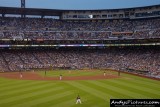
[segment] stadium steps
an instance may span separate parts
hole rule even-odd
[[[39,64],[43,64],[36,56],[33,52],[32,54],[33,56],[39,63]]]
[[[46,52],[45,52],[48,57],[53,61],[54,59]]]
[[[8,63],[5,58],[3,54],[4,53],[0,53],[2,57],[3,61],[4,59],[5,64],[6,65],[4,65],[7,70],[10,71],[11,71],[11,70]]]
[[[23,64],[24,65],[25,64],[24,60],[20,57],[22,55],[17,54],[17,55]]]

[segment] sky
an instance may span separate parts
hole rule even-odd
[[[138,7],[145,6],[156,5],[160,4],[160,0],[26,0],[26,8],[37,8],[54,9],[63,9],[80,10],[84,10],[101,9],[112,9],[127,8]],[[20,7],[21,5],[21,0],[0,0],[0,6],[7,7]]]

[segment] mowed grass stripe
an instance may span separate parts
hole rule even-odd
[[[74,97],[70,98],[67,100],[62,100],[62,102],[57,103],[59,104],[54,104],[51,106],[48,107],[65,107],[63,106],[69,107],[78,107],[76,106],[81,107],[91,107],[91,104],[88,103],[83,100],[84,101],[80,100],[83,102],[80,104],[76,104],[76,98],[72,98]],[[84,95],[84,97],[85,97],[85,96]],[[95,103],[95,102],[94,101],[94,103]],[[68,106],[66,106],[66,105],[67,105]]]
[[[134,98],[134,96],[130,95],[135,93],[132,93],[132,91],[128,91],[128,93],[126,93],[126,89],[122,89],[119,87],[111,85],[109,85],[109,83],[106,79],[105,83],[104,83],[97,81],[85,81],[87,82],[93,85],[94,85],[95,88],[101,88],[106,92],[112,94],[114,96],[116,96],[116,98],[125,98],[123,97],[128,98]],[[128,94],[129,92],[130,94]]]
[[[115,79],[114,81],[120,82],[119,81],[129,84],[136,84],[137,86],[146,87],[144,88],[153,87],[150,89],[157,89],[155,90],[160,91],[160,80],[159,82],[158,80],[159,84],[154,84],[155,81],[153,80],[151,80],[147,82],[144,81],[146,80],[140,80],[133,78],[129,79],[128,77],[128,79],[122,78],[120,79]],[[156,80],[156,82],[157,82],[157,81]]]
[[[2,84],[14,82],[14,81],[4,78],[0,77],[0,84]]]
[[[136,78],[136,81],[144,81],[145,83],[148,83],[153,85],[159,85],[160,84],[160,81],[158,80],[149,79],[149,78],[138,77],[138,78]],[[137,77],[137,76],[136,76]]]
[[[144,87],[135,83],[131,83],[126,80],[127,81],[113,80],[111,82],[110,80],[110,85],[118,86],[119,87],[125,88],[131,91],[136,92],[136,91],[143,94],[144,92],[145,95],[150,97],[150,95],[154,96],[158,96],[156,97],[160,96],[160,91],[152,89],[152,86],[148,87]],[[106,82],[104,81],[100,81],[104,83]]]
[[[12,106],[16,104],[19,104],[23,102],[26,102],[25,98],[26,99],[30,97],[31,98],[34,96],[36,96],[40,94],[44,94],[58,90],[62,89],[62,87],[56,87],[54,88],[53,88],[46,90],[33,91],[32,93],[27,93],[22,95],[16,96],[15,97],[11,99],[9,97],[9,100],[7,100],[3,101],[0,105],[0,106],[4,107],[2,106],[11,106],[12,104]]]
[[[18,84],[25,85],[29,84],[34,82],[33,81],[29,80],[12,80],[11,82],[9,81],[4,82],[4,84],[0,84],[0,87],[7,88],[12,88],[13,86],[13,88]],[[34,81],[35,84],[36,83],[46,83],[43,81]],[[6,78],[6,80],[7,80],[7,79]],[[0,91],[1,91],[1,90],[0,89]]]
[[[82,106],[87,107],[92,107],[90,106],[95,104],[95,97],[89,94],[85,94],[85,95],[80,94],[82,104],[79,104],[81,105],[77,104],[76,103],[76,97],[78,96],[75,96],[71,103],[69,107],[77,107],[79,105],[79,106],[84,107]],[[103,103],[105,101],[97,98],[96,97],[96,101],[99,103]],[[69,102],[69,101],[68,100],[68,102]],[[66,101],[66,103],[67,103],[67,102]],[[54,107],[54,106],[53,105],[53,107]]]
[[[12,86],[9,85],[8,87],[2,87],[0,90],[0,91],[5,93],[6,92],[12,91],[23,88],[26,88],[38,85],[42,85],[46,83],[49,83],[47,82],[36,82],[38,81],[27,82],[23,81],[25,82],[22,82],[18,84],[18,83]],[[0,86],[1,86],[1,85],[0,84]]]
[[[40,103],[37,105],[31,106],[34,107],[45,107],[43,106],[48,107],[53,107],[51,106],[56,107],[66,107],[64,106],[70,107],[70,104],[72,104],[76,101],[74,101],[74,96],[73,98],[74,94],[73,92],[69,93],[71,94],[65,95],[64,96],[60,98],[52,99],[48,101],[41,103]]]
[[[94,96],[104,100],[106,100],[107,97],[108,101],[111,97],[112,98],[114,97],[109,94],[107,94],[98,90],[95,89],[95,87],[90,87],[83,84],[77,81],[76,82],[72,81],[68,81],[70,82],[65,82],[68,84],[79,89],[80,90],[82,90],[88,93],[89,94],[94,95]]]
[[[146,78],[133,75],[129,74],[126,74],[122,73],[123,78],[124,77],[128,77],[132,79],[134,80],[132,81],[141,82],[143,81],[144,84],[149,84],[154,86],[155,85],[159,85],[160,83],[160,81]],[[124,78],[123,80],[125,80]]]
[[[83,91],[78,91],[77,93],[77,88],[75,88],[71,87],[73,88],[69,90],[73,92],[73,94],[68,96],[67,96],[60,99],[53,100],[55,101],[51,103],[53,104],[51,104],[52,106],[49,105],[49,107],[63,107],[67,105],[67,107],[75,106],[76,105],[76,101],[77,95],[80,95],[81,99],[83,105],[80,106],[84,106],[85,105],[86,107],[87,103],[88,102],[84,102],[88,99],[91,98],[93,98],[93,95],[92,97],[87,95],[89,94]]]
[[[43,82],[32,82],[24,83],[26,82],[22,83],[24,82],[17,84],[13,85],[15,86],[2,87],[0,90],[0,92],[6,93],[7,92],[11,92],[19,90],[19,89],[28,88],[41,85],[46,84],[46,81],[45,83]],[[1,93],[0,96],[2,95]],[[48,83],[47,82],[47,84],[48,84]]]
[[[54,93],[54,95],[50,93],[49,95],[44,97],[42,96],[38,98],[31,101],[27,101],[20,104],[18,104],[10,107],[48,107],[42,104],[45,103],[49,101],[54,101],[56,99],[60,99],[64,97],[72,94],[72,92],[64,90],[62,91],[61,91]]]
[[[65,83],[64,83],[60,85],[65,86],[64,89],[64,91],[68,91],[68,90],[72,93],[70,95],[63,97],[59,99],[58,98],[56,99],[45,100],[47,101],[42,103],[40,101],[40,103],[33,106],[34,107],[45,107],[50,106],[48,107],[55,105],[53,106],[58,105],[64,102],[69,104],[69,103],[72,98],[72,103],[71,104],[74,104],[75,102],[75,100],[77,96],[77,91],[75,90],[78,90],[72,87],[73,86],[68,85]],[[80,95],[86,95],[86,93],[81,93],[80,91]],[[72,106],[70,105],[68,105],[67,104],[68,107]],[[63,106],[61,107],[66,106],[65,104],[64,106],[63,104]],[[56,93],[55,91],[54,93]],[[58,93],[60,93],[59,91]],[[66,87],[68,88],[65,88]],[[68,101],[68,99],[69,101],[69,102]]]
[[[0,96],[0,100],[2,100],[14,97],[20,95],[27,94],[25,93],[30,93],[34,91],[42,90],[48,88],[50,88],[55,87],[60,85],[55,84],[47,83],[49,84],[45,83],[47,84],[40,84],[38,85],[25,88],[17,89],[19,90],[9,91],[8,93],[4,93],[2,97],[2,95]]]
[[[105,103],[101,103],[95,104],[92,106],[89,107],[110,107],[110,103],[104,102]]]
[[[67,104],[67,107],[78,107],[76,106],[80,107],[78,106],[84,107],[82,106],[87,107],[91,107],[91,105],[99,104],[103,104],[104,105],[104,104],[106,101],[98,99],[97,97],[95,101],[95,98],[93,96],[89,96],[87,93],[85,94],[84,95],[85,92],[81,91],[80,95],[82,103],[83,104],[76,104],[76,99],[77,95],[76,97],[74,93],[74,97],[72,94],[72,96],[68,96],[64,97],[63,98],[59,100],[59,99],[55,101],[56,103],[53,102],[49,105],[46,106],[51,107],[65,107]],[[103,107],[105,106],[103,106],[101,106]]]
[[[47,99],[49,97],[47,96],[52,96],[56,94],[54,93],[58,94],[56,93],[62,93],[66,91],[64,88],[60,87],[56,87],[56,88],[49,89],[50,91],[45,92],[47,93],[43,93],[33,96],[27,97],[23,99],[22,99],[12,102],[12,105],[15,107],[19,106],[20,107],[24,105],[28,105],[29,107],[29,104],[33,104],[37,102],[42,103],[38,101],[42,98],[42,97]],[[18,103],[21,102],[23,103]]]
[[[160,88],[156,86],[160,86],[160,82],[159,80],[159,84],[151,84],[155,81],[153,81],[149,83],[144,81],[146,80],[139,81],[141,80],[129,80],[127,81],[123,79],[123,80],[120,81],[127,82],[133,84],[134,84],[148,88],[148,87],[152,87],[152,89],[160,91]]]
[[[58,78],[61,73],[63,76],[86,76],[91,75],[89,76],[93,75],[102,74],[103,76],[103,72],[101,71],[88,71],[90,72],[86,71],[83,71],[81,70],[82,71],[78,70],[74,71],[76,70],[72,71],[74,70],[66,70],[68,71],[60,70],[62,71],[58,71],[48,72],[47,70],[46,75],[46,76],[53,77],[57,77],[58,75]],[[43,71],[41,71],[36,73],[40,74],[38,75],[44,76],[45,74],[45,72]]]
[[[0,84],[0,87],[6,88],[10,88],[13,87],[18,84],[22,84],[23,82],[23,84],[28,83],[30,83],[26,81],[22,81],[18,80],[19,81],[11,80],[13,81],[9,81],[2,83],[4,84]],[[1,91],[1,90],[0,89],[0,91]]]
[[[96,96],[84,91],[79,89],[75,87],[74,90],[75,95],[74,93],[74,99],[71,105],[67,106],[70,107],[80,107],[78,106],[85,107],[91,107],[91,105],[100,104],[108,102],[107,98],[106,100],[96,97]],[[76,99],[77,95],[80,95],[82,103],[81,105],[77,104],[76,106],[75,102],[76,104]],[[104,107],[106,106],[101,106]]]
[[[129,87],[124,87],[120,85],[114,84],[106,80],[105,82],[95,81],[86,81],[89,82],[98,86],[99,87],[103,87],[104,88],[112,90],[108,92],[111,93],[112,92],[117,94],[116,99],[117,97],[118,99],[120,94],[122,97],[119,98],[149,98],[151,96],[149,96],[142,94],[137,90],[135,90]]]
[[[105,82],[95,81],[86,81],[96,85],[98,87],[102,87],[106,89],[109,89],[111,91],[108,91],[109,93],[116,94],[116,96],[115,94],[116,98],[134,98],[139,97],[137,98],[144,97],[148,97],[144,95],[142,95],[139,93],[135,92],[130,88],[123,88],[125,87],[115,85],[106,80]]]
[[[66,107],[64,106],[69,107],[73,106],[71,105],[76,105],[75,102],[76,101],[72,98],[73,99],[66,99],[68,100],[64,99],[66,100],[61,100],[61,99],[58,101],[62,101],[55,104],[56,103],[50,103],[48,107]],[[82,104],[81,106],[83,106]]]
[[[81,98],[82,104],[75,104],[76,102],[76,97],[73,104],[73,101],[72,104],[68,107],[93,107],[95,105],[102,105],[100,106],[96,106],[99,107],[106,107],[107,102],[108,103],[107,99],[106,101],[98,98],[96,98],[93,96],[89,94],[83,96],[81,95],[80,94]]]
[[[0,103],[6,103],[14,100],[28,96],[31,96],[35,94],[39,94],[40,92],[47,91],[45,90],[47,86],[51,87],[50,86],[50,84],[44,84],[46,85],[41,85],[34,87],[30,87],[27,89],[23,89],[18,91],[25,93],[23,94],[19,94],[19,92],[17,92],[17,95],[11,96],[8,98],[4,98],[3,100],[3,97],[0,101]],[[31,93],[26,93],[28,91]],[[44,90],[42,90],[43,88]]]
[[[116,98],[114,97],[119,98],[127,97],[132,98],[134,97],[125,93],[127,91],[125,90],[121,90],[121,92],[120,92],[118,87],[114,87],[107,84],[102,83],[97,81],[83,81],[82,83],[90,87],[93,87],[95,89],[110,95],[110,96],[114,96],[111,98]]]

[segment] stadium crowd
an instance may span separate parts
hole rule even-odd
[[[138,39],[143,38],[160,38],[160,19],[156,19],[122,20],[114,20],[98,21],[94,22],[90,21],[66,21],[53,19],[41,18],[15,18],[11,17],[5,18],[0,17],[0,39],[28,39],[35,40],[33,39],[56,40],[92,40],[96,39],[100,40],[118,38],[134,38]],[[3,71],[14,71],[31,69],[36,68],[43,68],[66,67],[74,69],[95,68],[109,68],[117,70],[123,70],[125,71],[129,69],[144,71],[150,72],[145,75],[154,76],[152,77],[160,78],[160,64],[159,66],[160,58],[160,50],[145,50],[141,49],[139,50],[129,49],[125,50],[121,49],[111,49],[109,50],[87,50],[83,51],[79,50],[66,50],[68,51],[60,50],[54,50],[28,51],[30,50],[24,51],[20,50],[20,51],[15,50],[9,51],[0,51],[0,69]]]
[[[61,39],[65,40],[70,39],[109,39],[113,37],[116,38],[120,37],[129,38],[160,38],[160,19],[153,19],[133,20],[110,20],[101,22],[92,22],[90,21],[86,22],[66,21],[53,19],[49,19],[43,18],[45,19],[37,18],[27,18],[23,19],[19,18],[0,18],[0,26],[1,24],[0,31],[0,38],[3,39],[7,38],[12,39],[16,37],[17,36],[22,38],[23,39],[54,39],[52,40]]]
[[[146,74],[150,76],[153,76],[157,78],[160,78],[160,55],[160,50],[151,50],[139,49],[141,50],[135,49],[104,49],[100,50],[50,50],[40,50],[30,51],[32,50],[24,51],[16,51],[18,50],[6,51],[0,52],[1,56],[0,57],[0,69],[6,71],[12,71],[27,70],[37,68],[57,68],[61,67],[75,69],[82,69],[86,68],[91,69],[97,68],[100,69],[104,69],[108,68],[118,70],[122,70],[126,71],[128,69],[132,69],[137,70],[144,71],[148,72]]]

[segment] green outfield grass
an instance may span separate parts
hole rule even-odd
[[[58,75],[58,78],[61,73],[63,76],[90,76],[99,75],[103,75],[104,70],[100,70],[94,69],[96,70],[46,70],[46,75],[46,76],[51,77],[57,77]],[[42,76],[44,76],[45,74],[45,70],[38,70],[40,71],[36,72]],[[104,72],[112,73],[113,74],[114,73],[115,75],[115,72],[107,71]]]
[[[0,78],[0,107],[107,107],[109,106],[109,102],[111,98],[150,98],[160,98],[160,81],[143,78],[140,77],[127,74],[121,74],[121,78],[114,79],[98,80],[87,80],[65,81],[42,81],[20,80],[14,80],[10,79]],[[68,74],[68,71],[47,71],[47,75],[50,76],[55,76],[59,75],[59,72],[63,73],[63,75],[80,76],[78,75],[96,75],[100,73],[100,75],[103,71],[96,70],[92,72],[90,71],[72,71],[72,73]],[[76,100],[76,98],[78,94],[80,95],[82,102],[82,104],[75,104]],[[40,71],[39,74],[44,75],[44,71]],[[117,75],[117,72],[113,72],[113,74]]]

